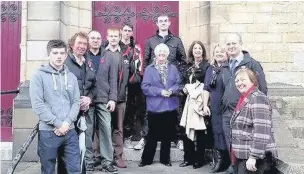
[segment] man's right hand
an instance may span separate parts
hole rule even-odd
[[[66,122],[63,122],[60,128],[56,130],[58,130],[62,135],[65,135],[70,129],[70,124]]]
[[[107,103],[106,108],[108,108],[110,112],[113,112],[115,109],[115,102],[111,100]]]

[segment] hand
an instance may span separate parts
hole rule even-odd
[[[70,129],[70,124],[66,122],[63,122],[60,128],[56,130],[58,130],[62,135],[65,135]]]
[[[211,114],[210,110],[208,106],[204,106],[203,108],[203,112],[207,115],[211,115]]]
[[[170,97],[171,93],[172,95],[172,90],[171,92],[166,90],[162,90],[161,93],[162,96],[165,97]]]
[[[91,101],[90,97],[85,96],[81,96],[80,99],[80,107],[85,109],[80,109],[82,110],[87,109],[91,103]]]
[[[247,170],[252,171],[253,172],[257,170],[256,165],[255,167],[256,163],[256,159],[249,157],[249,158],[246,162],[246,166]]]
[[[107,103],[106,108],[108,108],[110,112],[113,112],[115,109],[115,102],[111,100]]]
[[[89,106],[81,106],[80,109],[81,110],[85,112],[88,110],[89,110]]]
[[[55,135],[59,136],[63,136],[63,134],[59,132],[59,131],[56,127],[54,130]]]
[[[184,86],[183,91],[185,94],[188,94],[188,91]]]

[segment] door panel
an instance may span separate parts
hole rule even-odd
[[[21,30],[21,2],[13,1],[9,2],[5,1],[1,3],[1,91],[17,90],[20,82],[20,52]],[[17,95],[13,94],[8,94],[6,95],[1,95],[1,141],[11,141],[12,137],[12,130],[13,98]]]
[[[101,32],[103,39],[105,39],[107,27],[114,26],[120,27],[122,23],[126,21],[132,23],[134,27],[134,36],[137,42],[143,47],[146,39],[156,34],[157,27],[155,21],[160,14],[169,14],[171,22],[170,30],[174,35],[178,35],[179,22],[178,17],[178,11],[179,5],[178,1],[162,1],[158,2],[130,1],[126,2],[118,1],[113,2],[93,2],[93,29]]]

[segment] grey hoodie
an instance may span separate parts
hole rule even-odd
[[[39,118],[39,130],[48,130],[53,131],[54,127],[59,128],[64,121],[67,122],[74,128],[74,124],[73,124],[76,120],[79,112],[80,106],[80,94],[77,79],[74,74],[69,72],[68,68],[64,65],[63,70],[57,71],[49,65],[42,65],[40,68],[32,78],[30,82],[30,95],[32,107],[35,112]]]

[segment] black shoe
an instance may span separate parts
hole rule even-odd
[[[202,167],[202,165],[203,167],[205,163],[201,163],[195,162],[193,165],[193,169],[197,169]]]
[[[114,173],[118,173],[118,170],[111,164],[109,164],[104,166],[103,165],[102,170],[103,170],[107,172]]]
[[[166,165],[164,166],[171,167],[172,166],[171,162],[164,162],[166,163],[161,162],[161,164]]]
[[[94,171],[94,164],[88,164],[86,167],[86,171]]]
[[[151,165],[153,163],[148,164],[143,162],[141,162],[137,165],[140,167],[143,167],[147,165]]]
[[[101,159],[97,157],[98,158],[94,158],[94,167],[99,166],[97,165],[101,165]]]
[[[187,162],[189,161],[185,161],[183,162],[178,166],[180,167],[184,167],[194,164],[189,162]]]
[[[220,150],[214,149],[213,152],[213,161],[211,162],[212,166],[212,168],[210,172],[213,173],[218,173],[222,167],[223,165],[223,160],[222,151]]]

